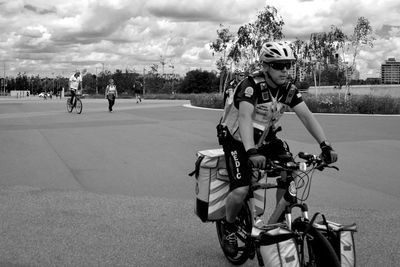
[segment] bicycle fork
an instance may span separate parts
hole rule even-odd
[[[286,206],[285,211],[285,216],[288,228],[290,229],[288,230],[292,230],[292,209],[297,207],[301,209],[302,215],[302,217],[306,220],[308,220],[309,219],[308,214],[308,207],[306,203],[300,203],[302,204],[297,203],[290,206]]]

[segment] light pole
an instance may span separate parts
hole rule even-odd
[[[144,67],[143,69],[143,97],[145,94],[145,73],[146,69]]]
[[[95,83],[96,91],[96,95],[98,95],[98,83],[97,70],[97,66],[96,69],[96,74]]]

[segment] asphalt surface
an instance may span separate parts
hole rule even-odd
[[[132,100],[117,99],[114,113],[108,113],[106,100],[83,99],[83,114],[67,114],[64,100],[33,99],[0,99],[0,266],[229,266],[219,247],[214,224],[201,222],[194,214],[194,181],[186,175],[194,168],[195,151],[218,147],[214,129],[222,111],[187,108],[183,106],[188,101],[167,101],[145,100],[139,104]],[[339,172],[332,170],[316,174],[313,180],[311,195],[308,201],[312,213],[320,210],[331,220],[343,223],[357,222],[359,230],[356,234],[357,266],[397,266],[400,261],[400,207],[400,134],[400,116],[372,116],[316,115],[339,154]],[[293,114],[286,114],[282,121],[283,131],[281,137],[287,139],[292,151],[318,152],[318,147]],[[274,192],[270,192],[268,200],[272,209]],[[256,261],[249,261],[243,266],[258,266]]]

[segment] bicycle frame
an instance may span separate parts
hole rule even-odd
[[[261,267],[262,259],[260,253],[255,244],[257,238],[264,231],[279,227],[287,229],[296,234],[302,265],[311,266],[339,266],[339,261],[332,247],[324,237],[314,228],[310,225],[308,211],[308,207],[306,203],[296,203],[292,205],[282,197],[276,206],[267,224],[256,213],[254,191],[258,189],[265,189],[278,188],[277,183],[268,183],[267,179],[265,184],[258,183],[262,175],[267,175],[267,171],[259,170],[259,180],[251,185],[243,208],[241,214],[237,217],[245,217],[238,219],[239,223],[239,230],[237,234],[238,239],[244,243],[241,254],[236,257],[231,257],[226,254],[225,255],[230,262],[236,265],[242,264],[248,259],[253,259],[256,254],[258,261]],[[294,172],[295,171],[302,171],[308,178],[308,173],[316,169],[327,167],[336,168],[333,166],[328,166],[321,161],[317,156],[303,153],[299,153],[300,158],[306,159],[307,163],[297,163],[294,165],[288,165],[283,167],[272,163],[272,167],[282,171]],[[298,207],[301,211],[301,216],[293,220],[292,215],[292,210]],[[220,232],[223,230],[223,223],[217,221],[217,232],[221,244]],[[284,213],[286,221],[278,222],[278,218]],[[241,228],[241,222],[247,221],[246,226]],[[319,246],[315,250],[312,246]],[[249,214],[246,215],[246,209]],[[295,220],[295,225],[292,224]],[[311,166],[309,170],[306,169]],[[279,176],[274,178],[281,178]]]
[[[81,101],[79,97],[76,94],[74,97],[74,102],[72,106],[71,103],[71,97],[67,98],[67,110],[70,114],[72,112],[75,107],[75,109],[77,114],[81,114],[83,106]]]

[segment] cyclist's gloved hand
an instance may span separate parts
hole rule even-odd
[[[328,164],[333,163],[337,161],[338,157],[337,153],[335,152],[329,142],[325,141],[323,141],[320,145],[322,152],[320,156],[323,161]]]
[[[265,169],[266,165],[266,157],[258,153],[257,149],[253,148],[252,148],[247,151],[247,152],[249,159],[250,166],[254,168]]]

